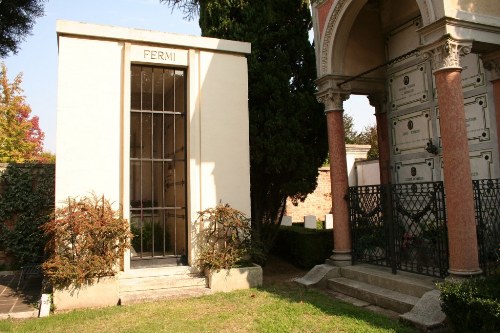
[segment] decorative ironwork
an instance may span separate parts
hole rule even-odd
[[[474,180],[473,183],[475,204],[479,259],[481,268],[486,276],[492,273],[496,270],[500,269],[500,179],[485,179],[483,180]]]
[[[364,262],[385,266],[392,267],[394,273],[399,270],[440,277],[446,276],[448,267],[448,254],[446,220],[444,204],[444,190],[442,182],[430,182],[426,183],[399,184],[384,186],[380,185],[355,187],[349,188],[349,202],[353,244],[353,261]]]
[[[425,182],[423,183],[402,184],[392,185],[393,219],[394,244],[395,258],[397,269],[426,275],[442,277],[447,276],[448,264],[448,250],[443,182]]]

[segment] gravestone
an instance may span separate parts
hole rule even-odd
[[[283,216],[282,218],[281,225],[284,226],[292,226],[292,217],[290,216]]]
[[[304,227],[310,229],[316,229],[316,216],[312,215],[306,215],[308,216],[304,216]]]
[[[325,217],[325,229],[333,229],[333,215],[331,214],[326,214]]]

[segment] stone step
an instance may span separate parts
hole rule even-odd
[[[194,273],[194,269],[189,266],[171,266],[167,267],[160,267],[148,268],[132,269],[125,272],[119,272],[119,279],[138,278],[143,277],[164,276],[179,275],[190,274]]]
[[[328,279],[328,288],[334,291],[342,293],[347,295],[396,312],[401,314],[410,311],[418,301],[419,297],[412,296],[407,294],[373,285],[367,283],[349,279],[344,277],[340,277],[336,278]]]
[[[176,288],[160,289],[150,290],[136,291],[120,292],[120,304],[124,305],[147,302],[150,302],[167,299],[175,299],[195,297],[199,297],[205,295],[211,294],[212,292],[209,288],[198,286],[200,287],[188,287]]]
[[[436,289],[436,282],[441,281],[437,278],[398,271],[398,274],[394,275],[389,268],[360,265],[341,267],[341,276],[345,278],[365,283],[394,291],[416,297],[421,297],[427,292]]]
[[[190,275],[175,275],[173,276],[155,276],[123,279],[119,279],[119,287],[120,292],[137,291],[152,290],[187,287],[206,287],[206,281],[205,277],[202,277]]]

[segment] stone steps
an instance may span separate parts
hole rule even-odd
[[[365,265],[356,265],[356,266],[341,267],[341,276],[345,278],[365,283],[420,298],[427,292],[435,289],[436,278],[419,275],[398,271],[398,274],[393,274],[389,268],[379,267],[375,268]]]
[[[127,272],[120,273],[118,277],[119,285],[120,304],[128,304],[151,301],[169,298],[180,298],[200,296],[210,293],[210,289],[206,288],[206,278],[192,272],[190,267],[184,266],[175,266],[171,267],[163,267],[134,269]]]
[[[328,279],[328,288],[334,291],[342,293],[347,295],[396,312],[401,314],[410,311],[415,306],[419,299],[419,298],[396,291],[343,277],[336,278]]]

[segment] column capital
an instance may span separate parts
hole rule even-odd
[[[386,113],[386,109],[384,106],[386,102],[386,95],[381,93],[376,93],[378,94],[371,94],[367,96],[368,99],[371,106],[375,107],[375,114],[378,115],[376,114]]]
[[[428,45],[422,47],[422,52],[424,59],[430,59],[432,64],[433,71],[437,71],[449,69],[462,69],[460,62],[460,57],[470,53],[472,45],[472,41],[457,40],[447,35],[444,38],[432,44]]]
[[[317,101],[325,105],[325,113],[335,111],[343,111],[343,102],[349,98],[350,94],[345,91],[336,91],[332,89],[327,90],[322,92],[318,92],[316,95]]]
[[[491,53],[481,56],[482,60],[483,60],[484,68],[491,72],[491,80],[494,81],[500,79],[500,51],[496,51],[496,52]]]

